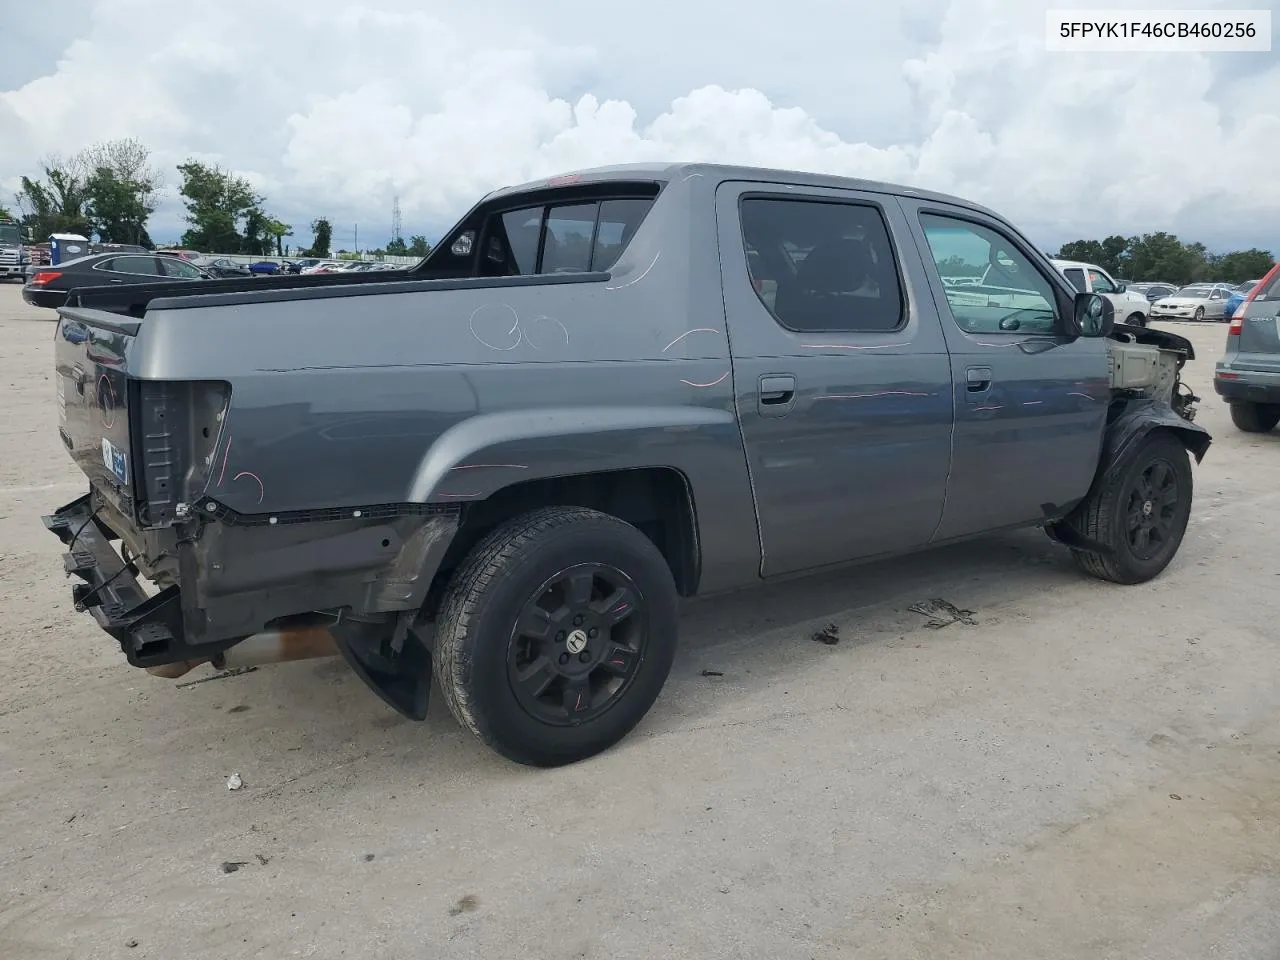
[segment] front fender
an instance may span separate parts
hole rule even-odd
[[[1121,414],[1109,423],[1105,433],[1094,486],[1095,488],[1117,470],[1122,469],[1130,452],[1152,431],[1162,429],[1171,430],[1200,464],[1212,441],[1212,437],[1204,427],[1182,418],[1165,403],[1136,400],[1130,402]]]

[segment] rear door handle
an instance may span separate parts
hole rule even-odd
[[[981,393],[986,391],[990,388],[992,381],[992,370],[987,367],[969,367],[966,371],[966,388],[969,393]]]
[[[758,408],[762,416],[783,416],[790,409],[795,397],[795,379],[793,375],[764,375],[759,378]]]

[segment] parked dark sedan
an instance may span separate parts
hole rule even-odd
[[[63,305],[69,292],[75,288],[124,283],[144,283],[162,280],[199,280],[211,278],[209,274],[187,261],[174,256],[106,253],[92,255],[39,269],[30,274],[23,289],[23,298],[28,304],[53,309]]]

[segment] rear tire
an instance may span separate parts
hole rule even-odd
[[[1271,431],[1280,421],[1280,405],[1243,402],[1233,402],[1229,404],[1232,421],[1241,431],[1249,433],[1265,433]]]
[[[1128,462],[1096,490],[1065,521],[1076,533],[1112,549],[1113,553],[1105,555],[1073,549],[1073,558],[1083,571],[1096,578],[1129,585],[1148,581],[1160,574],[1175,557],[1189,521],[1193,490],[1193,479],[1189,456],[1183,444],[1168,431],[1151,432],[1128,457]]]
[[[606,750],[627,735],[647,713],[663,687],[674,657],[678,627],[678,595],[669,565],[654,543],[635,527],[619,519],[584,507],[548,507],[514,518],[484,537],[454,574],[442,600],[433,655],[436,676],[447,705],[460,724],[501,755],[520,763],[546,768],[576,762]]]

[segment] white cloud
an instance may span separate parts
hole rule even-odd
[[[156,17],[148,0],[99,0],[89,16],[47,28],[81,27],[57,59],[0,97],[0,186],[7,194],[40,155],[119,135],[138,135],[168,167],[191,155],[214,159],[248,176],[268,197],[270,209],[299,224],[323,213],[380,241],[389,227],[391,196],[398,192],[409,232],[436,232],[481,194],[496,186],[598,164],[647,159],[718,160],[825,171],[939,188],[988,204],[1024,225],[1046,244],[1077,236],[1168,229],[1218,245],[1268,244],[1280,207],[1274,157],[1280,154],[1280,68],[1273,59],[1231,60],[1232,55],[1074,55],[1045,53],[1043,19],[1045,0],[910,0],[874,12],[836,0],[795,0],[782,6],[742,0],[727,19],[718,0],[650,0],[644,16],[562,0],[496,0],[475,11],[406,12],[403,2],[325,0],[284,6],[237,0],[185,8],[182,17]],[[177,206],[169,207],[156,233],[177,231]]]

